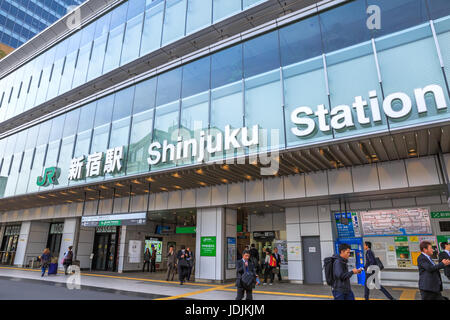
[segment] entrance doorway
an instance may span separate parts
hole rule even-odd
[[[302,248],[304,272],[304,283],[309,284],[323,284],[322,273],[321,257],[320,242],[320,237],[316,236],[310,236],[308,237],[302,237]]]
[[[92,267],[93,270],[110,271],[116,271],[117,264],[116,262],[118,242],[118,235],[119,227],[113,227],[109,226],[103,227],[97,227],[94,240]]]
[[[50,229],[46,247],[50,250],[52,256],[54,257],[58,257],[60,252],[62,235],[63,235],[64,223],[51,223],[50,225]]]
[[[19,238],[21,225],[10,225],[5,227],[5,230],[0,250],[0,258],[1,264],[12,265],[14,262],[15,255]]]

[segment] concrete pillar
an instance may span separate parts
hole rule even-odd
[[[61,262],[64,256],[64,254],[68,249],[69,246],[73,246],[74,256],[75,258],[77,249],[75,245],[79,226],[80,226],[80,218],[66,218],[64,222],[64,226],[59,256],[58,261],[58,267],[62,270],[63,266]]]
[[[125,260],[127,257],[126,248],[127,250],[126,240],[127,230],[127,226],[121,226],[120,231],[119,247],[118,256],[118,265],[117,267],[118,273],[123,273],[124,270]]]
[[[226,232],[226,212],[225,208],[219,207],[210,208],[198,209],[197,214],[196,241],[195,279],[199,282],[223,282],[225,278],[225,262],[226,254],[225,250]],[[201,242],[203,237],[215,237],[216,245],[216,252],[215,256],[201,256]],[[235,216],[230,210],[229,214],[230,228],[234,223],[234,228],[236,223],[232,221]],[[230,235],[232,234],[230,230]]]
[[[91,266],[90,256],[93,251],[94,240],[95,234],[95,227],[87,227],[79,226],[79,230],[77,247],[75,252],[75,258],[80,261],[80,269],[89,269]]]
[[[224,251],[225,279],[236,279],[236,268],[229,269],[228,266],[228,244],[227,242],[228,238],[235,238],[235,247],[237,251],[237,211],[232,209],[225,209],[226,215],[226,219],[225,217],[226,224],[224,244],[225,246]],[[237,258],[235,255],[234,259],[236,260]]]
[[[19,241],[17,248],[14,264],[21,267],[27,265],[29,260],[42,254],[43,251],[46,247],[47,243],[50,224],[49,222],[34,221],[28,222],[30,221],[22,223],[20,232]]]

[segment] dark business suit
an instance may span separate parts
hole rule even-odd
[[[445,259],[450,259],[450,255],[447,252],[443,251],[439,253],[439,262],[443,262],[441,261]],[[444,271],[445,276],[450,280],[450,266],[445,266]]]
[[[246,300],[253,300],[252,293],[252,289],[246,289],[242,287],[241,282],[241,278],[245,272],[246,270],[245,264],[243,259],[237,261],[236,266],[236,279],[237,295],[236,300],[242,300],[244,296],[244,292],[246,295]],[[248,264],[247,271],[254,274],[256,279],[256,272],[255,267],[252,262],[251,263],[248,259]]]
[[[365,285],[364,292],[365,300],[369,300],[370,293],[370,289],[369,289],[367,284],[369,276],[372,274],[367,273],[367,270],[369,266],[373,265],[377,265],[376,259],[374,254],[372,250],[370,249],[366,251],[366,261],[364,267],[365,273],[366,271],[365,281]],[[393,300],[395,300],[394,299],[390,293],[380,284],[380,290],[388,299]]]
[[[419,255],[417,260],[419,272],[419,289],[421,294],[422,300],[442,300],[444,299],[441,293],[443,289],[441,276],[439,270],[444,268],[445,266],[443,262],[436,264],[432,263],[423,253]]]

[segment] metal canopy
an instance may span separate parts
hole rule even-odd
[[[0,211],[15,210],[44,206],[122,197],[188,189],[262,179],[271,176],[262,176],[260,170],[263,166],[259,163],[249,163],[250,159],[246,158],[245,164],[202,164],[181,168],[171,168],[161,172],[151,172],[133,176],[118,177],[113,180],[96,182],[91,184],[80,186],[71,186],[66,188],[14,197],[0,199]],[[339,168],[396,160],[421,157],[438,154],[440,147],[443,153],[450,153],[450,126],[443,126],[390,135],[378,136],[331,144],[315,147],[309,147],[282,151],[279,156],[279,170],[275,176],[283,176]]]

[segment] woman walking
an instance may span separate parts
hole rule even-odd
[[[44,249],[43,253],[41,256],[40,261],[42,273],[41,276],[42,278],[45,274],[45,272],[49,265],[51,260],[51,256],[49,248],[45,248],[47,249]]]

